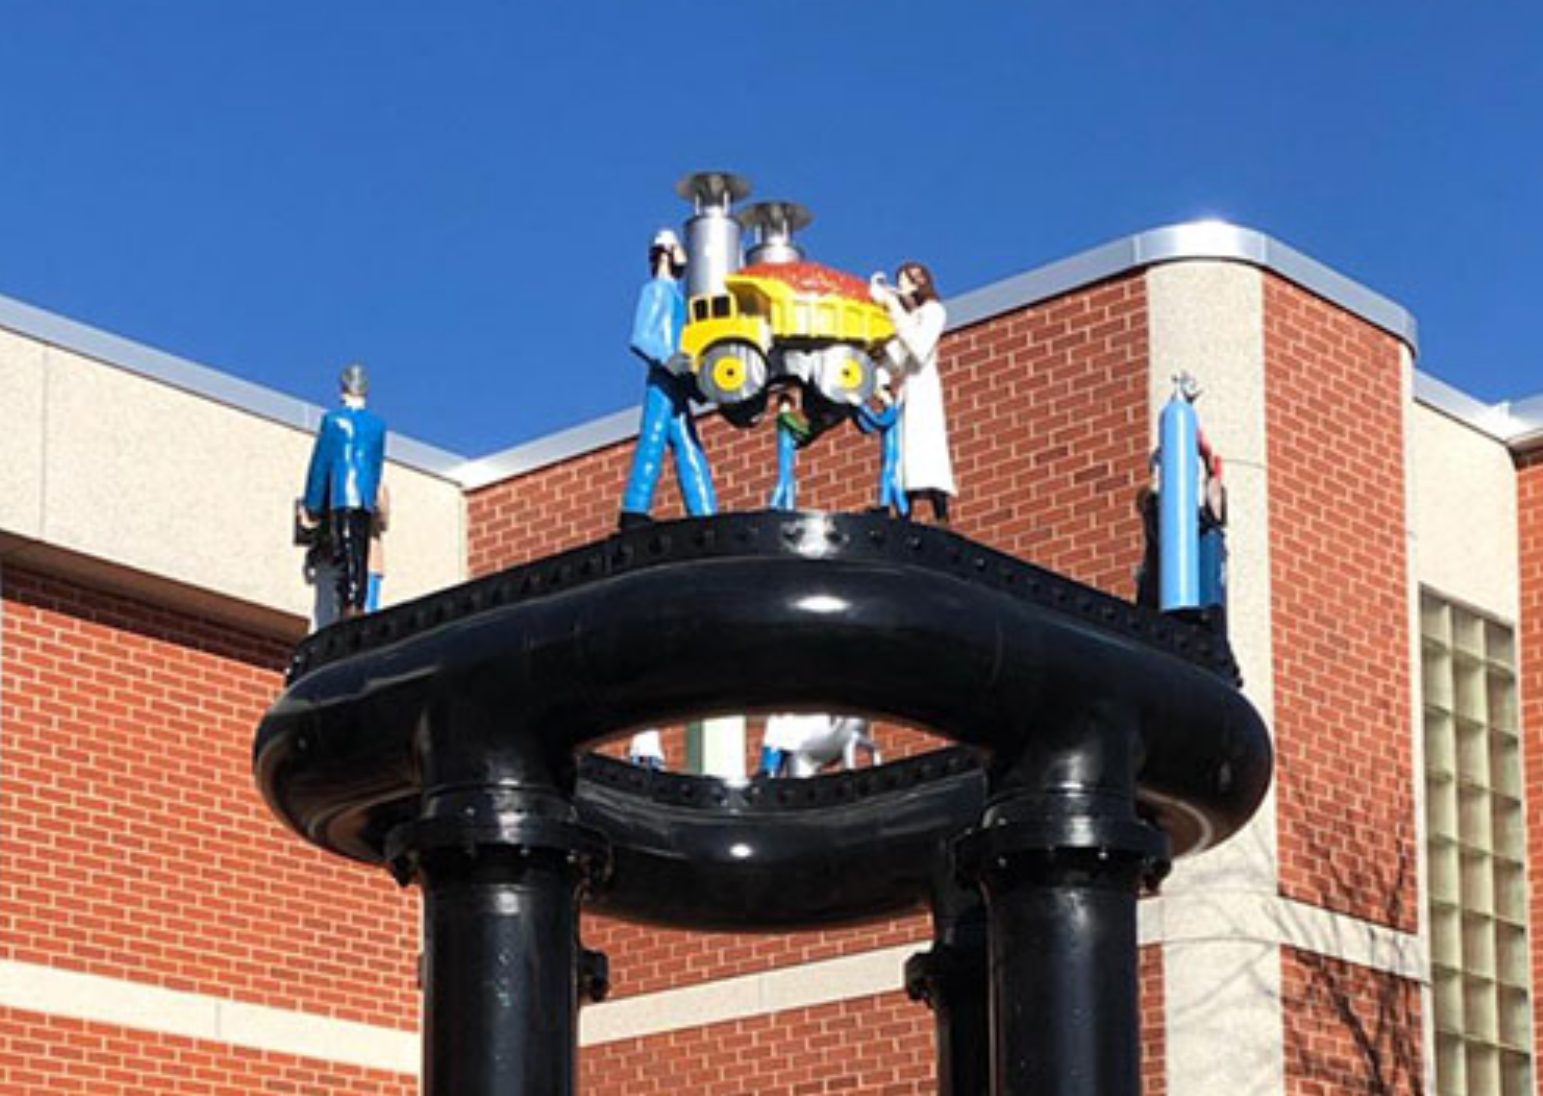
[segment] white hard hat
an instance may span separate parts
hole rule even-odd
[[[650,244],[651,249],[668,249],[672,250],[681,246],[678,238],[674,231],[668,228],[661,228],[654,236]]]

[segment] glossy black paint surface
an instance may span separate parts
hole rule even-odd
[[[427,859],[422,869],[424,939],[423,1084],[425,1093],[464,1096],[501,1096],[508,1093],[566,1093],[573,1092],[577,1073],[576,1041],[579,988],[576,976],[578,911],[574,875],[562,858],[551,854],[524,857],[507,852],[470,858],[447,852]]]
[[[575,800],[579,819],[609,840],[612,851],[610,878],[590,889],[588,906],[633,921],[714,931],[773,931],[883,917],[908,908],[929,908],[949,881],[948,843],[980,818],[986,798],[986,777],[973,750],[954,748],[875,768],[798,780],[759,780],[739,788],[716,779],[655,773],[593,754],[582,763]]]
[[[422,730],[447,719],[475,726],[494,756],[518,738],[535,744],[561,785],[571,752],[636,727],[711,714],[794,709],[857,712],[925,727],[1007,757],[1034,747],[1037,729],[1073,718],[1093,699],[1136,712],[1144,740],[1137,796],[1181,854],[1213,845],[1247,820],[1267,787],[1272,756],[1262,722],[1234,687],[1235,668],[1224,644],[1202,627],[1169,620],[948,533],[868,515],[745,514],[683,521],[637,531],[323,632],[300,647],[292,684],[263,721],[255,744],[257,780],[274,811],[309,840],[355,859],[378,863],[387,830],[416,812]],[[495,756],[466,779],[492,777],[500,766]]]
[[[576,940],[578,903],[648,923],[698,929],[766,930],[847,923],[930,906],[937,944],[908,968],[908,986],[937,1013],[940,1093],[1002,1096],[1047,1092],[1138,1093],[1135,898],[1179,854],[1223,841],[1252,815],[1268,785],[1272,753],[1262,721],[1238,691],[1231,651],[1204,623],[1159,616],[943,531],[858,515],[737,514],[645,528],[320,633],[298,648],[289,687],[264,719],[255,744],[256,778],[273,811],[311,842],[417,882],[425,893],[425,1094],[503,1096],[572,1092],[577,1002],[602,992],[604,960]],[[630,729],[711,715],[795,710],[855,713],[932,729],[963,746],[856,773],[734,786],[707,778],[652,773],[579,752]]]

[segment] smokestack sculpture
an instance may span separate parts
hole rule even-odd
[[[686,277],[686,296],[688,300],[700,296],[724,293],[724,279],[742,267],[741,224],[732,211],[732,206],[749,195],[752,185],[747,178],[728,172],[708,171],[687,175],[676,184],[676,194],[692,204],[694,212],[685,225],[685,245],[689,259]]]
[[[805,259],[804,251],[793,239],[793,234],[811,224],[814,216],[807,208],[797,203],[785,201],[765,201],[749,206],[740,216],[741,223],[755,231],[756,238],[747,255],[748,264],[797,262]]]

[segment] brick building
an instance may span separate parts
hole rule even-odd
[[[1156,414],[1181,369],[1200,377],[1205,429],[1228,465],[1233,640],[1251,695],[1275,733],[1277,782],[1258,818],[1228,846],[1180,864],[1160,894],[1141,903],[1146,1091],[1530,1093],[1537,1034],[1528,995],[1543,960],[1543,900],[1528,889],[1529,849],[1543,849],[1543,816],[1525,811],[1543,786],[1543,399],[1487,407],[1415,370],[1415,321],[1394,303],[1258,233],[1216,223],[1147,232],[954,298],[941,358],[959,481],[958,531],[1126,597],[1142,541],[1132,496],[1146,479]],[[415,1090],[417,901],[385,876],[327,858],[280,829],[251,788],[250,738],[309,611],[288,520],[318,409],[17,303],[0,300],[0,1093],[407,1093]],[[614,997],[583,1016],[583,1089],[590,1093],[906,1093],[932,1090],[932,1018],[901,990],[901,964],[929,938],[920,914],[881,925],[774,937],[685,935],[587,919],[585,941],[610,953]],[[636,413],[627,412],[476,461],[393,437],[392,601],[601,537],[612,528]],[[874,447],[826,438],[805,459],[799,487],[809,509],[867,506],[877,472]],[[724,508],[761,506],[775,476],[769,436],[703,421]],[[923,748],[921,731],[886,728],[890,754]],[[671,485],[655,512],[679,512]]]

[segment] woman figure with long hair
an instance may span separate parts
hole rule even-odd
[[[917,261],[901,263],[893,287],[878,273],[869,281],[872,299],[886,308],[896,328],[896,336],[885,346],[892,373],[901,380],[900,405],[900,477],[913,513],[921,500],[930,502],[936,522],[949,523],[949,497],[957,494],[949,450],[945,410],[937,360],[938,345],[947,319],[930,270]]]

